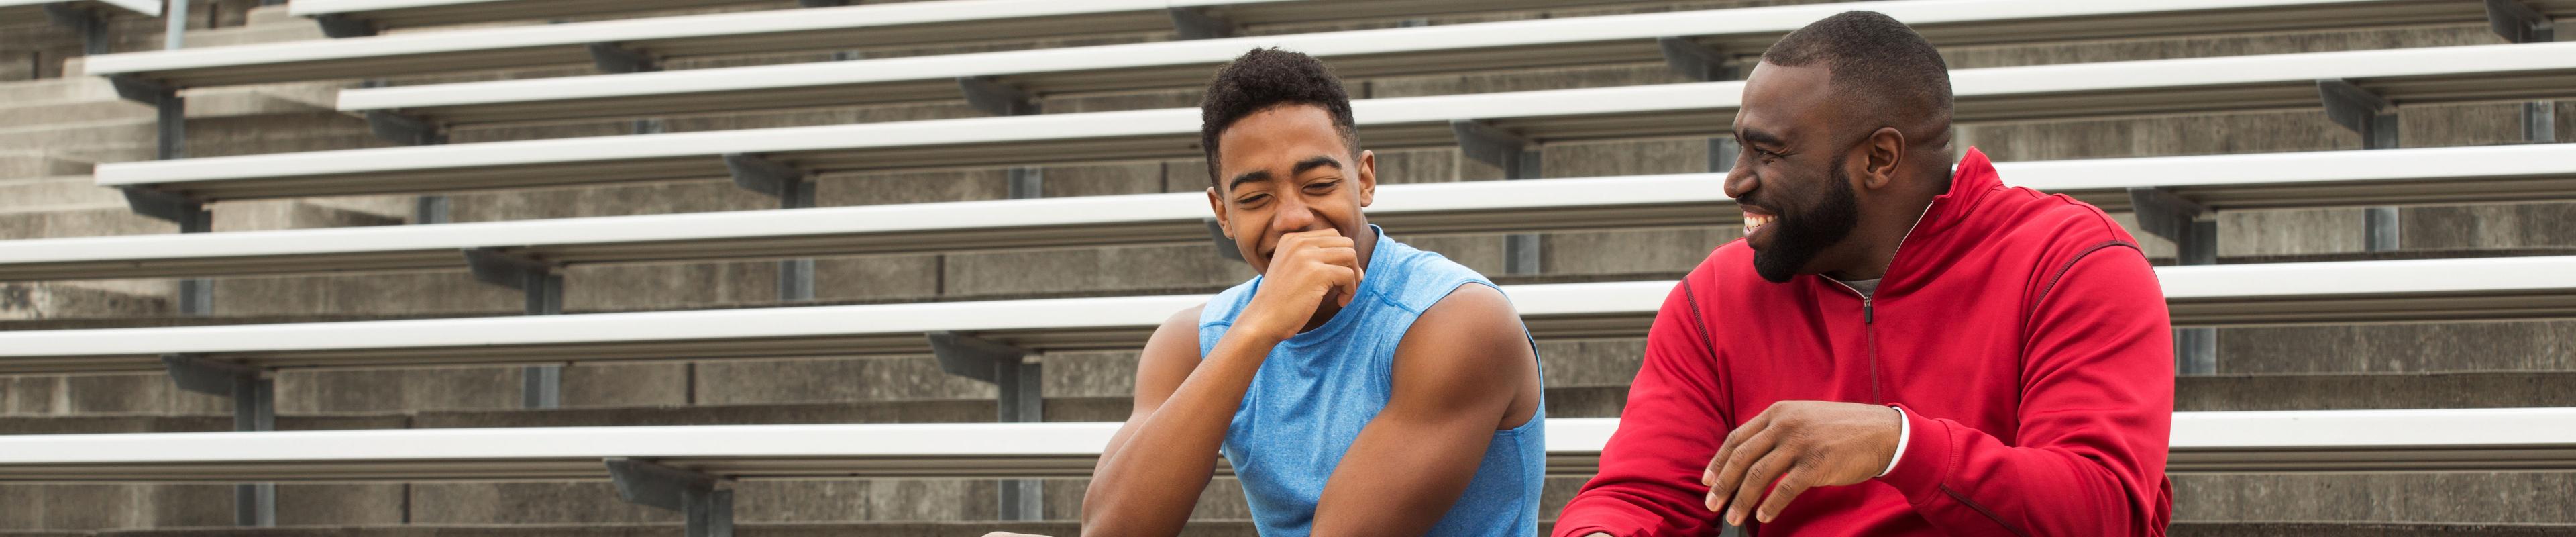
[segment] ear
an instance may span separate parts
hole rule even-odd
[[[1854,175],[1861,187],[1868,189],[1883,188],[1892,183],[1903,166],[1907,140],[1901,132],[1892,127],[1881,127],[1869,134],[1858,149],[1862,152],[1859,159],[1854,159],[1864,167]]]
[[[1229,239],[1234,239],[1234,233],[1231,229],[1230,222],[1228,218],[1228,209],[1220,196],[1217,188],[1212,186],[1205,190],[1211,210],[1215,216],[1215,220],[1224,236]]]
[[[1375,187],[1377,183],[1374,170],[1374,155],[1373,151],[1362,150],[1355,165],[1358,184],[1359,206],[1364,207],[1370,206],[1373,202]]]

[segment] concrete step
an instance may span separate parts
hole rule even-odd
[[[188,125],[188,155],[194,157],[329,150],[390,145],[374,139],[362,120],[334,113],[304,111],[272,115],[193,118]],[[53,152],[77,154],[84,150],[155,146],[159,135],[157,121],[148,117],[129,119],[108,119],[84,122],[0,128],[0,151],[25,152]]]
[[[69,175],[86,175],[92,172],[93,166],[90,162],[41,153],[10,152],[0,154],[0,183]]]
[[[105,77],[75,77],[53,78],[0,82],[0,102],[12,107],[65,104],[70,103],[114,101],[120,99],[113,86]]]
[[[174,233],[178,231],[175,223],[136,215],[120,204],[28,212],[0,211],[0,240],[65,237],[78,237]]]
[[[130,433],[171,432],[211,432],[235,430],[231,416],[196,415],[192,416],[129,415],[125,416],[0,416],[0,435]],[[406,428],[410,417],[399,415],[385,415],[371,416],[345,415],[341,416],[277,416],[276,430],[341,430]]]
[[[128,281],[93,286],[87,282],[0,282],[0,320],[104,318],[149,318],[169,315],[172,311],[171,287],[166,285],[154,286]]]
[[[125,206],[126,202],[122,193],[115,189],[97,186],[90,175],[73,175],[13,180],[0,180],[0,212],[45,212],[72,209],[93,209]]]

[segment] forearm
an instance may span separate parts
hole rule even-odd
[[[1087,534],[1112,535],[1170,535],[1178,533],[1214,472],[1215,457],[1256,371],[1277,340],[1229,334],[1152,414],[1135,423],[1122,441],[1104,454],[1084,499],[1084,527]]]

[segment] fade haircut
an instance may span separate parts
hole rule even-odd
[[[1203,97],[1201,104],[1203,122],[1201,143],[1206,155],[1212,187],[1219,187],[1219,137],[1223,131],[1245,117],[1280,106],[1309,105],[1321,108],[1329,114],[1346,148],[1356,153],[1358,145],[1355,121],[1348,96],[1339,78],[1322,62],[1306,54],[1271,48],[1255,48],[1217,70]]]
[[[1780,39],[1762,55],[1762,61],[1786,67],[1824,66],[1828,70],[1830,87],[1839,103],[1857,112],[1853,117],[1868,121],[1883,121],[1902,132],[1914,149],[1935,152],[1942,158],[1928,159],[1921,165],[1941,168],[1945,177],[1950,153],[1953,96],[1946,64],[1936,48],[1910,27],[1884,14],[1867,11],[1849,11],[1812,23]]]

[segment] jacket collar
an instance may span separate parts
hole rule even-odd
[[[1920,287],[1939,272],[1933,267],[1975,245],[1975,241],[1946,235],[1954,228],[1975,214],[1977,205],[1982,198],[2004,186],[1990,159],[1975,147],[1969,147],[1954,168],[1948,190],[1932,199],[1925,212],[1905,236],[1880,283],[1877,295],[1901,295]],[[1818,274],[1817,280],[1830,279]],[[1838,283],[1824,282],[1830,286]]]

